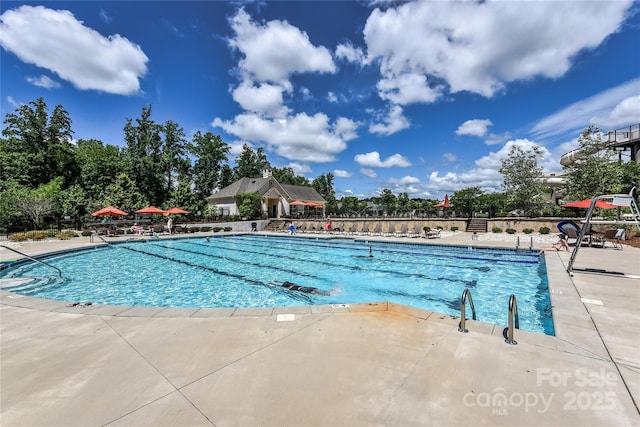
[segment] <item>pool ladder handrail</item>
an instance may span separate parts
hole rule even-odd
[[[518,344],[516,340],[514,340],[514,329],[519,329],[519,317],[517,305],[516,297],[513,293],[509,299],[508,327],[504,328],[503,335],[507,344],[514,345]]]
[[[96,232],[93,232],[90,236],[90,242],[93,243],[94,241],[94,236],[99,238],[101,240],[108,245],[111,244],[107,241],[101,236]]]
[[[4,245],[0,245],[0,247],[2,247],[20,255],[35,262],[49,267],[54,269],[58,272],[58,276],[62,279],[62,271],[58,268],[52,265],[45,262],[32,257],[17,250]]]
[[[517,236],[516,245],[515,249],[518,251],[520,246],[520,236]],[[530,252],[533,248],[533,238],[534,237],[530,236],[530,241],[529,248]]]
[[[460,307],[461,312],[460,317],[461,319],[459,324],[458,331],[464,333],[468,333],[468,329],[466,329],[466,302],[468,297],[469,302],[472,312],[472,319],[476,321],[476,313],[471,293],[468,289],[465,289],[462,294],[461,299],[461,309]]]

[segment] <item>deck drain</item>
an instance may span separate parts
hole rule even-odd
[[[294,321],[295,319],[295,314],[278,314],[277,317],[277,322],[290,321]]]

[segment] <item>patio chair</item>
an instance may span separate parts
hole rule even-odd
[[[622,235],[622,233],[618,231],[621,229],[609,229],[605,231],[603,238],[603,249],[606,245],[606,242],[611,242],[614,249],[622,250],[623,248],[622,244],[620,243]]]
[[[423,230],[422,226],[420,223],[416,223],[415,225],[414,223],[414,227],[412,232],[408,233],[408,237],[421,237]]]

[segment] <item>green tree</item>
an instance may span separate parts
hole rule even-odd
[[[479,209],[486,211],[490,217],[493,217],[500,213],[504,214],[507,208],[507,198],[505,194],[501,193],[492,193],[488,194],[481,194],[478,199],[478,205]]]
[[[248,144],[244,144],[241,153],[236,158],[236,165],[234,169],[234,181],[244,177],[253,178],[257,178],[262,176],[262,171],[267,163],[264,153],[261,147],[255,152]]]
[[[162,127],[163,142],[160,167],[162,168],[164,177],[164,189],[163,200],[170,197],[175,185],[182,179],[188,175],[190,168],[190,162],[187,156],[187,150],[184,130],[176,123],[172,121],[167,121]]]
[[[564,168],[568,178],[565,200],[579,200],[591,198],[597,195],[627,193],[635,186],[640,185],[640,167],[637,163],[631,162],[624,163],[617,160],[615,152],[607,149],[601,130],[591,123],[587,128],[583,130],[578,140],[580,148],[584,154],[584,158],[576,161],[570,166]]]
[[[256,193],[244,193],[237,196],[240,198],[239,213],[241,217],[249,219],[257,219],[261,218],[263,214],[262,207],[262,198],[260,194]]]
[[[35,229],[41,228],[43,220],[47,215],[54,213],[60,197],[63,181],[63,177],[59,177],[46,184],[41,185],[37,189],[27,190],[22,193],[17,201],[17,207],[22,211],[25,216],[29,218]]]
[[[397,198],[397,211],[400,213],[407,213],[411,211],[411,202],[409,198],[408,193],[404,192],[400,194],[399,194]]]
[[[530,216],[534,214],[539,214],[546,202],[543,196],[545,189],[542,182],[543,174],[542,168],[538,162],[542,155],[540,148],[536,146],[529,150],[524,151],[521,147],[513,146],[510,151],[508,156],[502,161],[500,172],[504,177],[503,186],[504,192],[512,208],[522,210],[525,215]]]
[[[222,187],[221,182],[223,166],[227,166],[228,173],[232,172],[227,163],[228,159],[227,156],[230,150],[230,148],[222,139],[219,135],[214,135],[210,132],[207,132],[203,135],[199,130],[194,136],[191,144],[188,145],[190,151],[196,158],[193,169],[193,174],[195,189],[196,192],[203,197],[209,196],[219,185]]]
[[[3,141],[0,160],[3,164],[3,170],[1,174],[3,179],[12,179],[23,185],[34,188],[47,183],[58,176],[64,177],[67,182],[73,181],[77,173],[71,142],[73,132],[71,126],[71,120],[66,110],[60,105],[56,106],[50,117],[44,98],[40,98],[16,109],[15,113],[7,114],[4,123],[8,126],[1,132],[7,139]]]
[[[218,188],[222,188],[226,187],[234,182],[233,177],[234,179],[234,174],[232,168],[228,165],[230,164],[224,164],[221,169],[219,181]]]
[[[312,187],[324,198],[327,203],[326,208],[326,212],[330,214],[337,213],[338,209],[333,182],[334,175],[331,172],[326,174],[322,174],[316,178],[312,182]]]
[[[388,215],[392,215],[395,213],[397,206],[397,199],[390,189],[383,189],[380,195],[380,203],[385,211]]]
[[[117,207],[125,212],[132,213],[150,204],[147,198],[138,191],[136,182],[129,177],[126,173],[121,173],[116,178],[115,182],[107,187],[102,203],[98,203],[95,207],[98,208],[110,205]]]
[[[141,117],[136,120],[135,126],[131,118],[127,119],[124,129],[129,165],[127,172],[133,180],[138,192],[152,204],[158,206],[163,205],[166,198],[165,187],[165,176],[162,167],[162,138],[161,134],[162,126],[158,125],[150,118],[152,110],[151,106],[142,108]]]
[[[180,180],[176,189],[164,207],[167,209],[174,207],[179,207],[188,211],[189,211],[191,216],[195,215],[198,212],[202,212],[205,208],[206,200],[191,190],[191,185],[190,181],[186,179]]]
[[[111,145],[104,146],[102,142],[97,140],[78,140],[75,154],[80,170],[79,178],[77,181],[84,191],[86,198],[92,201],[100,201],[104,194],[105,189],[110,185],[114,183],[118,174],[126,171],[126,164],[125,164],[118,147]]]
[[[276,168],[272,168],[272,173],[274,177],[279,183],[284,184],[300,186],[311,186],[311,185],[306,177],[296,175],[293,169],[289,167],[281,168]]]
[[[463,189],[454,193],[450,199],[451,207],[457,212],[464,213],[468,218],[472,218],[475,211],[479,208],[481,199],[479,198],[483,195],[483,191],[478,187],[472,187]]]

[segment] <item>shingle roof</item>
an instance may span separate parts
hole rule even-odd
[[[223,198],[235,197],[240,194],[249,193],[257,193],[263,195],[267,193],[271,187],[268,183],[272,180],[277,183],[274,177],[264,178],[248,178],[244,177],[226,187],[225,187],[208,197],[209,200],[213,200]],[[316,202],[320,203],[325,201],[323,197],[313,188],[309,187],[281,184],[277,184],[286,192],[282,196],[286,198],[289,197],[288,201],[299,200]]]

